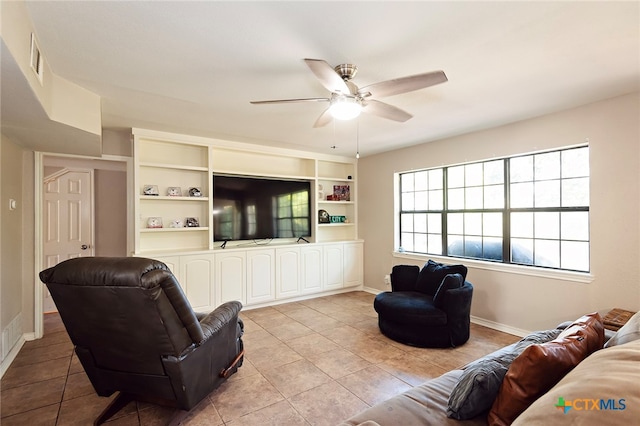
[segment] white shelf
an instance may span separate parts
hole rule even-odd
[[[326,181],[345,182],[354,182],[354,179],[349,179],[342,177],[332,177],[318,176],[318,180]]]
[[[355,226],[355,224],[350,222],[348,223],[326,223],[318,224],[319,227],[338,227],[351,226]]]
[[[346,205],[350,205],[354,204],[354,201],[340,201],[322,200],[318,200],[318,204],[328,204],[337,205],[341,204]]]
[[[201,171],[205,172],[208,171],[208,167],[178,165],[166,163],[148,162],[139,162],[140,167],[148,167],[180,170],[197,171]]]
[[[197,197],[175,196],[158,196],[140,195],[140,200],[155,200],[153,201],[159,200],[182,201],[208,201],[210,197]]]
[[[190,227],[172,228],[166,227],[168,228],[141,228],[140,231],[142,233],[152,233],[173,232],[185,232],[204,231],[208,231],[209,227]]]

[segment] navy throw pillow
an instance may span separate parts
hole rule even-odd
[[[446,275],[435,294],[433,300],[435,307],[440,309],[444,306],[445,294],[447,290],[451,289],[460,288],[464,284],[464,280],[461,274],[457,273],[455,274],[450,274]]]
[[[465,265],[446,265],[429,260],[420,271],[416,285],[416,291],[418,291],[429,295],[434,296],[446,275],[458,273],[458,274],[462,275],[463,281],[466,279],[467,269]]]

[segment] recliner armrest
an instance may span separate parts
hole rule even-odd
[[[238,315],[243,305],[237,301],[231,301],[223,304],[218,307],[213,311],[200,319],[200,323],[204,336],[204,340],[198,344],[201,344],[215,334],[224,327],[233,321],[238,321]]]

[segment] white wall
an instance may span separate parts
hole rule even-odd
[[[393,257],[394,239],[394,172],[448,165],[580,144],[588,138],[590,147],[591,179],[590,230],[592,283],[583,283],[554,278],[544,278],[470,267],[468,279],[475,285],[472,316],[521,330],[545,329],[567,319],[574,319],[587,312],[619,307],[635,311],[640,309],[640,94],[636,93],[508,125],[363,158],[359,163],[359,216],[360,236],[365,242],[365,286],[388,291],[382,280],[394,264],[405,263],[422,264]]]

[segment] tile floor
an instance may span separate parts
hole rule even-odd
[[[194,408],[182,425],[279,425],[334,425],[370,406],[519,339],[515,336],[472,324],[471,338],[464,346],[453,349],[422,349],[402,345],[381,335],[377,326],[377,318],[372,306],[374,295],[364,292],[352,292],[241,312],[245,325],[244,341],[246,352],[243,366],[225,383]],[[89,425],[115,395],[109,398],[97,396],[73,351],[73,347],[58,314],[46,314],[44,324],[45,334],[42,339],[26,343],[2,379],[0,385],[0,422],[3,426],[20,425]],[[150,404],[131,403],[109,421],[109,425],[160,425],[173,414],[170,409]]]

